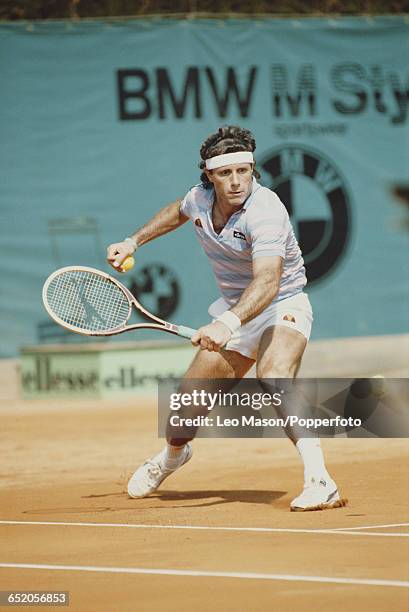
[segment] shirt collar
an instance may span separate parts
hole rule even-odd
[[[249,195],[245,201],[243,206],[241,210],[247,210],[247,209],[250,205],[253,199],[253,197],[255,193],[260,187],[260,186],[255,178],[253,176],[252,183],[252,187],[251,191]]]

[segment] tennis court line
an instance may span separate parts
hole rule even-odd
[[[263,533],[303,533],[312,534],[366,536],[367,537],[409,537],[409,533],[394,533],[372,532],[352,530],[348,530],[348,528],[326,529],[274,528],[252,527],[201,526],[191,525],[168,525],[146,524],[99,523],[67,522],[35,521],[0,520],[0,525],[20,525],[43,526],[91,527],[123,528],[140,529],[170,529],[208,531],[242,532]]]
[[[31,569],[55,571],[75,571],[108,573],[131,574],[140,574],[199,577],[224,578],[249,579],[279,581],[308,582],[333,583],[355,585],[377,586],[400,587],[409,587],[409,581],[404,581],[377,579],[359,579],[335,577],[323,576],[312,576],[262,573],[232,572],[228,572],[201,570],[182,570],[147,568],[117,567],[91,566],[63,565],[35,564],[22,563],[0,563],[0,568],[27,569]]]
[[[405,527],[409,526],[409,523],[397,523],[393,524],[371,525],[367,526],[351,527],[344,527],[334,529],[336,530],[346,530],[344,529],[353,530],[361,530],[381,528],[401,527]]]

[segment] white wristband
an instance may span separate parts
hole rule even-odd
[[[226,325],[232,334],[238,329],[239,329],[241,325],[241,321],[239,317],[231,311],[227,310],[221,316],[217,317],[216,321],[219,321]]]
[[[132,238],[130,237],[128,237],[123,240],[125,241],[129,241],[131,243],[134,250],[134,252],[137,248],[137,244],[136,241]]]

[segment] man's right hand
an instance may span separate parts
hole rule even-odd
[[[111,244],[107,249],[107,261],[115,270],[119,269],[123,261],[129,256],[133,255],[135,250],[131,241],[129,240],[125,240],[118,243]]]

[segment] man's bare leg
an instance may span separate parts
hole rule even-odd
[[[306,338],[299,332],[284,326],[274,326],[265,331],[260,342],[257,363],[257,375],[264,385],[273,387],[271,379],[279,378],[288,379],[287,388],[287,402],[284,400],[280,409],[281,415],[284,418],[293,411],[297,411],[298,396],[295,390],[289,382],[296,377],[307,342]],[[302,437],[302,431],[297,427],[288,427],[285,432],[295,445],[304,464],[304,477],[305,485],[304,492],[291,503],[291,510],[311,510],[337,507],[345,505],[346,500],[340,499],[335,482],[331,479],[326,468],[319,438]]]
[[[259,346],[257,360],[257,378],[294,378],[298,371],[307,342],[306,338],[299,332],[283,325],[279,325],[268,328],[264,331]]]
[[[241,379],[247,373],[255,361],[235,351],[223,350],[219,352],[210,352],[206,350],[199,350],[196,354],[192,362],[183,378],[179,388],[179,392],[184,393],[191,393],[195,387],[194,381],[198,379],[203,379],[207,381],[206,386],[206,390],[210,392],[215,391],[228,392],[234,384],[234,379]],[[195,437],[195,431],[193,431],[191,436],[184,434],[183,439],[175,437],[172,433],[172,429],[168,424],[167,437],[168,444],[172,446],[181,447]],[[195,409],[189,409],[189,417],[193,418],[197,416],[205,415],[208,412],[206,407],[198,407]],[[175,454],[172,448],[168,448],[169,454]]]
[[[128,495],[135,498],[145,497],[156,490],[167,476],[168,476],[191,459],[192,451],[189,441],[196,435],[196,428],[181,438],[172,437],[172,428],[168,425],[167,436],[167,445],[161,452],[147,461],[137,470],[128,483]],[[184,377],[179,388],[180,393],[192,392],[194,385],[194,379],[209,379],[209,389],[214,379],[214,385],[219,389],[226,391],[234,384],[234,379],[241,379],[253,365],[254,361],[234,351],[210,352],[206,350],[199,350]],[[188,415],[193,417],[202,413],[204,408],[198,407],[197,411]],[[225,379],[225,383],[220,388],[221,384],[219,379]]]
[[[254,364],[254,360],[242,355],[236,351],[222,350],[219,352],[210,352],[206,350],[198,350],[192,362],[183,378],[188,379],[229,378],[234,378],[239,379],[243,377]]]

